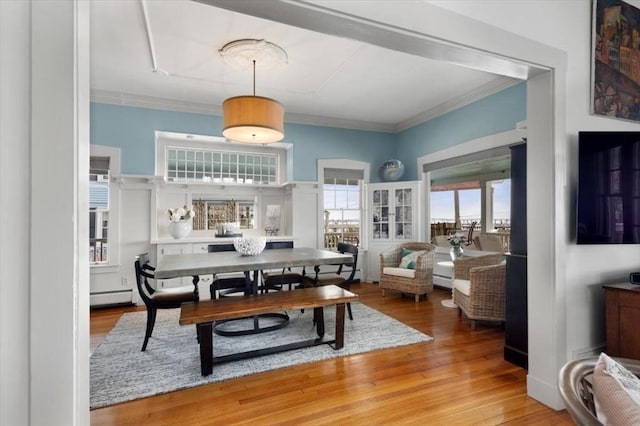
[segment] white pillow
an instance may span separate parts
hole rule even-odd
[[[630,372],[619,363],[602,353],[599,358],[593,373],[593,385],[594,399],[598,420],[604,424],[613,426],[620,425],[635,425],[640,424],[640,379]]]

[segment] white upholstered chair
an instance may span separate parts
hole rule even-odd
[[[504,252],[504,247],[502,237],[498,235],[480,234],[474,237],[474,242],[477,250],[485,251],[490,252],[496,252],[500,253]]]

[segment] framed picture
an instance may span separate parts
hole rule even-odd
[[[592,31],[592,55],[591,84],[592,93],[591,114],[640,122],[640,10],[621,0],[593,0]]]

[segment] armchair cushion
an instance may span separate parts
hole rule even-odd
[[[470,280],[456,279],[454,279],[453,283],[454,289],[459,291],[463,294],[467,296],[471,295],[470,294],[470,290],[471,284]]]
[[[416,269],[416,263],[418,256],[422,255],[426,253],[424,250],[420,251],[416,251],[410,250],[403,248],[401,261],[398,267],[406,269]]]
[[[401,277],[411,278],[415,278],[415,273],[417,272],[413,269],[409,269],[397,267],[384,267],[383,270],[383,274],[391,275]]]
[[[640,424],[640,379],[619,363],[602,353],[597,362],[593,374],[593,383],[594,401],[598,418],[603,424],[622,425]]]

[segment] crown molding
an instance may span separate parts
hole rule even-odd
[[[394,129],[395,134],[412,127],[438,117],[467,105],[520,83],[523,81],[507,77],[502,77],[494,81],[464,95],[441,104],[433,108],[423,112],[397,124]]]
[[[107,104],[184,112],[202,114],[222,116],[222,108],[218,106],[182,101],[106,90],[91,89],[91,102]],[[285,123],[310,125],[389,133],[393,133],[396,125],[353,120],[345,120],[333,118],[301,114],[291,113],[285,111]]]
[[[92,89],[90,97],[91,102],[136,107],[184,112],[222,116],[222,108],[211,105],[185,101],[181,101],[169,99],[106,90]]]
[[[364,121],[339,119],[327,117],[285,112],[285,123],[319,126],[387,133],[397,133],[472,103],[485,97],[520,83],[522,81],[504,77],[498,80],[477,89],[464,96],[451,100],[396,124],[375,123]],[[106,90],[91,89],[91,102],[136,107],[211,115],[223,116],[221,106],[140,95]]]

